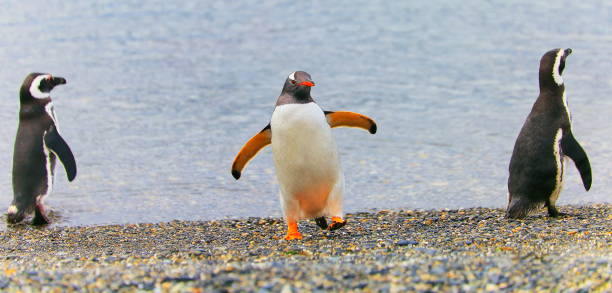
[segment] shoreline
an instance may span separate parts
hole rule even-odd
[[[28,289],[37,290],[56,288],[80,291],[124,290],[129,291],[142,290],[181,291],[200,287],[203,291],[222,290],[262,290],[292,292],[306,290],[377,291],[434,290],[453,291],[590,290],[612,290],[612,204],[590,204],[583,206],[559,206],[560,211],[569,215],[554,219],[546,217],[544,210],[523,220],[510,220],[503,218],[504,209],[474,208],[455,210],[380,211],[347,214],[348,224],[342,229],[332,232],[322,231],[311,221],[300,221],[300,228],[305,239],[298,241],[284,241],[285,224],[281,218],[252,218],[205,221],[174,221],[163,223],[73,227],[67,226],[36,228],[28,226],[10,227],[0,233],[0,290]]]

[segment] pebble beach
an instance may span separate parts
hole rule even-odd
[[[0,290],[10,292],[109,291],[130,292],[143,291],[176,292],[274,291],[291,292],[318,290],[399,292],[404,291],[492,292],[577,291],[606,292],[611,290],[612,262],[612,204],[595,204],[586,206],[559,206],[566,215],[559,218],[548,218],[543,211],[523,220],[504,219],[502,209],[475,208],[458,210],[419,210],[362,212],[347,215],[348,225],[343,229],[332,232],[318,230],[313,221],[301,221],[300,227],[305,239],[298,241],[283,241],[285,228],[282,218],[253,218],[197,222],[175,221],[164,223],[77,227],[34,228],[27,225],[12,226],[0,234]]]

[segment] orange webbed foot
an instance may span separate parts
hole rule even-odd
[[[297,232],[293,233],[290,234],[289,232],[285,237],[285,240],[292,240],[296,239],[301,240],[302,238],[302,236],[300,232]]]
[[[346,225],[347,221],[339,217],[332,217],[332,223],[326,228],[330,231],[336,230]]]
[[[298,230],[297,222],[295,221],[289,221],[287,225],[288,225],[287,234],[285,238],[285,240],[291,240],[298,239],[302,239],[302,235],[301,234]]]

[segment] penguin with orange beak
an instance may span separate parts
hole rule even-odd
[[[245,166],[261,149],[271,144],[277,177],[280,187],[280,198],[287,226],[286,240],[301,239],[302,236],[298,229],[298,220],[303,219],[315,219],[316,224],[322,229],[333,230],[343,227],[346,223],[343,213],[342,202],[344,187],[344,180],[336,145],[330,128],[343,126],[362,128],[373,134],[377,132],[377,125],[371,118],[358,113],[342,111],[338,112],[324,111],[317,105],[311,96],[310,91],[315,84],[307,72],[297,71],[290,74],[285,82],[269,124],[245,144],[234,159],[231,172],[235,179],[239,179]],[[332,217],[329,225],[326,217]]]

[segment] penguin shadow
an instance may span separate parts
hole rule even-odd
[[[565,212],[561,212],[556,216],[550,216],[546,211],[542,211],[542,212],[535,213],[521,219],[512,219],[504,217],[504,218],[510,222],[528,222],[536,220],[541,220],[548,221],[552,222],[565,219],[578,218],[584,217],[585,216],[577,213]]]
[[[2,214],[2,222],[3,220],[7,229],[14,229],[18,230],[25,229],[44,229],[53,226],[54,224],[61,223],[64,218],[63,212],[53,209],[47,209],[47,217],[50,221],[50,223],[41,225],[33,225],[32,221],[35,215],[29,215],[20,222],[18,223],[9,223],[7,220],[7,213]]]

